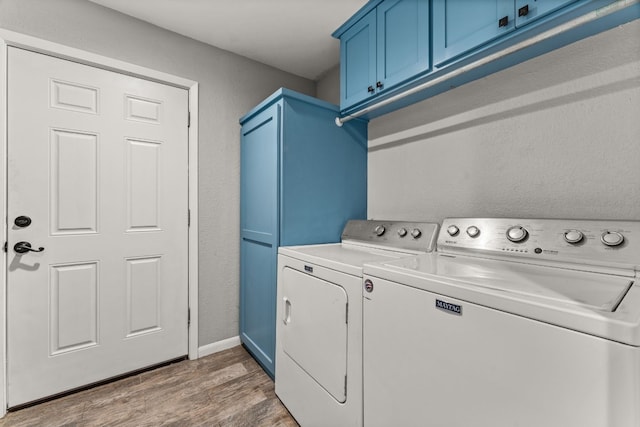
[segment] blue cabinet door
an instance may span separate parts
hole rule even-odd
[[[437,66],[515,29],[514,15],[515,17],[514,0],[477,0],[471,1],[449,0],[435,0],[433,4],[433,48],[434,62]]]
[[[269,374],[274,375],[275,335],[276,265],[279,233],[278,224],[279,139],[278,138],[281,106],[277,104],[243,124],[241,139],[241,216],[240,324],[240,336],[243,343]]]
[[[340,35],[341,55],[340,67],[341,75],[341,109],[345,110],[409,79],[428,71],[430,67],[430,0],[385,0],[369,11]]]
[[[375,10],[365,16],[342,35],[340,39],[340,46],[341,102],[341,106],[353,105],[375,95],[376,71],[376,57]]]
[[[578,0],[515,0],[515,5],[516,27],[520,27],[530,22],[546,15],[570,3],[577,1]]]
[[[429,13],[429,0],[386,0],[377,7],[377,76],[376,85],[378,91],[384,90],[429,70],[430,66]]]

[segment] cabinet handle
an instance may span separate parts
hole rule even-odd
[[[380,81],[379,80],[376,84],[376,87],[379,89],[383,88],[383,83]]]
[[[498,24],[499,22],[499,27],[506,27],[508,24],[509,20],[508,16],[505,16],[500,19],[499,18]]]
[[[369,86],[368,88],[368,92],[370,93],[374,93],[375,92],[375,88],[373,86]]]
[[[518,9],[518,16],[521,17],[528,15],[529,11],[529,7],[528,4]]]

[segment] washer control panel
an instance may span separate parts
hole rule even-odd
[[[444,220],[437,244],[439,252],[479,252],[521,257],[526,257],[550,260],[566,261],[608,266],[632,266],[639,269],[640,263],[640,221],[563,220],[549,219],[479,218],[449,218]]]
[[[435,243],[438,235],[439,225],[435,223],[419,222],[393,221],[367,220],[349,220],[346,225],[341,236],[343,241],[348,240],[377,244],[388,247],[426,252],[430,252],[435,249]]]

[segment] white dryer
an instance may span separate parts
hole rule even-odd
[[[434,426],[463,427],[504,426],[537,427],[639,427],[640,419],[640,222],[508,219],[446,219],[439,233],[438,255],[365,265],[363,315],[364,425],[369,426]]]
[[[362,268],[365,262],[387,261],[431,252],[435,246],[438,225],[429,223],[352,220],[348,222],[343,232],[342,243],[278,248],[278,300],[277,314],[275,392],[293,416],[302,427],[321,426],[362,426]]]

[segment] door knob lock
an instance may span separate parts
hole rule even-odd
[[[43,252],[45,248],[44,247],[40,247],[37,249],[33,249],[30,243],[25,241],[17,242],[14,246],[14,250],[16,253],[23,254],[29,252]]]

